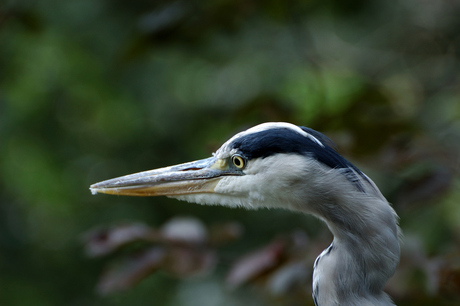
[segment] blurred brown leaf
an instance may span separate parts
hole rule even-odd
[[[231,287],[235,288],[248,281],[257,277],[279,265],[285,250],[285,242],[281,241],[276,241],[265,247],[242,257],[232,267],[227,277],[226,281]]]
[[[215,266],[217,262],[217,258],[216,254],[212,249],[206,248],[200,248],[188,246],[176,246],[168,249],[168,253],[163,268],[171,274],[177,277],[189,277],[194,275],[205,274],[211,271]]]
[[[458,251],[452,255],[454,256],[449,256],[446,261],[446,264],[442,266],[439,270],[439,294],[448,298],[460,298],[460,251]]]
[[[209,240],[210,245],[220,245],[228,243],[235,240],[239,239],[243,233],[244,230],[241,224],[237,222],[227,222],[229,223],[220,224],[210,227],[209,232],[210,235]]]
[[[166,255],[166,250],[162,247],[154,247],[137,254],[133,255],[119,263],[111,267],[105,272],[103,274],[99,280],[97,287],[97,292],[102,295],[105,295],[116,292],[126,290],[137,284],[146,277],[161,267]]]
[[[127,224],[115,226],[108,228],[101,228],[93,230],[84,235],[83,239],[86,255],[90,257],[98,257],[106,255],[113,252],[123,246],[136,241],[142,240],[152,242],[159,241],[159,236],[157,232],[144,224],[136,223],[134,224]]]

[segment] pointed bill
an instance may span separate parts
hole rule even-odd
[[[219,181],[223,176],[234,175],[242,175],[242,173],[228,166],[226,160],[211,157],[206,159],[191,162],[163,168],[141,172],[111,179],[91,185],[90,189],[93,194],[99,193],[134,196],[172,196],[201,193],[214,193],[214,189]]]

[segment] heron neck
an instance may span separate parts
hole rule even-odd
[[[327,299],[326,305],[334,305],[329,298],[333,297],[339,305],[394,305],[383,291],[386,282],[393,274],[399,261],[399,246],[398,229],[396,215],[391,207],[383,197],[371,197],[363,195],[357,200],[356,195],[353,203],[340,201],[328,207],[334,207],[334,211],[323,214],[320,218],[324,219],[334,236],[334,240],[330,247],[318,257],[314,277],[314,292],[316,287],[319,300]],[[330,290],[320,290],[326,287]],[[346,197],[337,197],[341,199],[346,199]]]

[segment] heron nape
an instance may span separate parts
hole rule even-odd
[[[201,204],[256,209],[264,207],[285,209],[313,215],[325,222],[334,236],[332,244],[315,259],[313,275],[313,298],[316,305],[394,305],[389,296],[383,291],[385,284],[395,271],[400,256],[398,216],[370,178],[335,151],[333,142],[322,134],[312,129],[287,123],[264,123],[237,134],[222,145],[210,158],[124,176],[93,184],[90,188],[93,194],[98,193],[137,196],[166,196]]]

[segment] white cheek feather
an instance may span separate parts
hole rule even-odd
[[[249,208],[270,207],[286,207],[286,204],[292,204],[301,200],[296,193],[291,193],[292,198],[286,199],[286,195],[285,190],[291,190],[294,184],[299,183],[299,177],[305,177],[305,171],[301,164],[302,157],[296,154],[276,154],[278,155],[265,158],[261,158],[249,161],[247,167],[244,171],[246,175],[240,176],[230,176],[222,178],[217,185],[214,190],[216,194],[225,195],[234,200],[232,207],[242,205]]]

